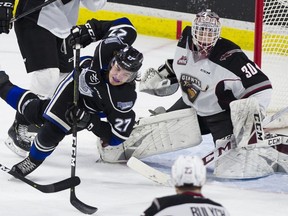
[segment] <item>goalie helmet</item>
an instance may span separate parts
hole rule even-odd
[[[206,180],[206,168],[203,163],[202,159],[197,156],[180,156],[174,163],[172,167],[172,180],[175,186],[175,187],[179,187],[187,185],[195,186],[199,187],[203,186]]]
[[[216,43],[220,36],[220,31],[221,25],[219,21],[219,16],[215,13],[208,9],[205,11],[201,12],[197,14],[195,19],[192,25],[192,34],[193,42],[196,46],[198,50],[198,51],[202,52],[203,50],[207,55],[209,52]]]

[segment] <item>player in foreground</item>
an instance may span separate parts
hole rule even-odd
[[[66,135],[71,133],[71,128],[75,117],[77,121],[77,127],[81,130],[86,128],[100,138],[103,146],[112,145],[118,145],[128,138],[134,125],[135,115],[133,108],[137,95],[135,91],[135,81],[138,76],[138,71],[142,65],[143,55],[131,46],[135,40],[137,35],[135,28],[127,18],[122,18],[111,21],[99,21],[95,19],[90,20],[84,25],[77,26],[71,29],[72,34],[68,37],[70,46],[75,46],[77,40],[84,47],[93,42],[98,41],[93,58],[83,58],[80,64],[82,70],[79,79],[79,97],[78,108],[73,105],[74,82],[73,79],[74,72],[71,73],[60,83],[51,99],[43,100],[39,99],[34,93],[23,89],[11,83],[7,74],[3,71],[0,72],[0,96],[11,106],[22,114],[30,123],[42,125],[34,140],[28,156],[18,164],[14,165],[12,169],[24,176],[32,172],[52,153],[59,143]],[[100,120],[100,117],[106,117],[108,122]]]
[[[183,95],[172,107],[167,110],[159,108],[155,109],[154,114],[165,113],[154,117],[140,119],[140,124],[136,126],[128,140],[123,143],[123,148],[100,148],[103,160],[111,162],[127,160],[131,156],[138,158],[143,158],[151,155],[174,151],[198,145],[202,140],[201,135],[211,134],[217,147],[231,145],[239,147],[230,151],[228,155],[221,158],[215,165],[215,174],[220,177],[237,178],[253,178],[267,175],[279,170],[278,165],[282,163],[281,170],[284,166],[288,173],[288,167],[285,162],[286,155],[280,157],[280,153],[273,148],[250,149],[248,144],[263,141],[265,137],[261,123],[265,114],[271,98],[272,86],[268,78],[253,61],[248,58],[238,45],[229,40],[220,37],[221,26],[219,16],[215,13],[208,10],[197,14],[192,26],[186,26],[178,42],[174,58],[166,61],[158,70],[151,68],[147,70],[140,82],[140,91],[159,96],[167,96],[175,93],[180,86]],[[256,133],[250,134],[256,128]]]
[[[206,169],[200,157],[194,156],[183,156],[181,155],[174,163],[172,167],[171,174],[172,183],[175,187],[176,193],[175,195],[167,196],[159,198],[154,199],[150,207],[143,212],[142,216],[152,216],[156,215],[158,216],[171,215],[175,216],[190,215],[215,215],[228,216],[230,215],[226,209],[222,205],[211,200],[203,196],[202,191],[202,187],[205,183],[206,179]]]
[[[73,70],[73,51],[72,47],[68,46],[66,38],[70,33],[71,28],[76,24],[78,17],[80,5],[92,11],[100,10],[105,4],[107,0],[58,0],[14,22],[14,28],[25,67],[30,79],[30,85],[29,89],[34,93],[44,98],[51,98],[60,80]],[[16,113],[15,119],[8,131],[9,136],[5,143],[7,147],[20,156],[25,157],[29,151],[33,137],[28,131],[28,123],[22,118],[21,114]],[[8,33],[12,26],[12,12],[14,5],[14,0],[5,0],[0,2],[0,33]],[[16,9],[16,17],[21,14],[28,11],[45,2],[45,0],[29,1],[23,0],[19,0]]]

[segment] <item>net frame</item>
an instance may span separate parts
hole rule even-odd
[[[283,108],[288,106],[288,91],[287,87],[288,79],[287,73],[288,65],[288,0],[255,0],[255,24],[254,47],[254,60],[255,62],[271,80],[273,88],[273,95],[268,109],[268,113],[275,113]],[[281,119],[277,126],[281,127],[288,126],[288,116]]]

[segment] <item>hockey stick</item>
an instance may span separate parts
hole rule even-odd
[[[15,17],[10,20],[10,23],[12,23],[32,13],[37,11],[50,4],[56,1],[57,0],[49,0],[37,6],[36,7],[24,12],[21,14]]]
[[[15,172],[7,167],[1,164],[0,165],[0,169],[5,172],[11,175],[25,183],[40,191],[44,193],[52,193],[57,192],[68,189],[69,188],[74,187],[80,184],[80,179],[78,176],[74,176],[61,181],[50,184],[43,185],[39,184],[36,183]]]
[[[266,116],[268,117],[264,118],[263,123],[263,127],[267,126],[267,125],[277,119],[283,115],[288,112],[288,106],[286,107],[285,107],[279,111],[275,113],[275,114],[271,116]]]
[[[141,175],[159,184],[167,186],[171,186],[171,180],[170,175],[169,175],[158,170],[148,165],[139,159],[135,158],[136,157],[132,157],[127,161],[127,166]],[[226,143],[217,147],[206,155],[207,156],[202,157],[202,159],[205,165],[206,166],[213,162],[217,161],[220,158],[227,154],[233,147],[230,141]],[[249,145],[249,146],[257,148],[260,147],[269,147],[277,145],[282,144],[288,145],[288,137],[286,136],[278,135],[278,136],[270,138],[266,140],[262,143],[257,143]]]
[[[74,62],[75,69],[74,70],[74,95],[73,102],[76,108],[78,105],[79,93],[78,89],[79,81],[80,67],[79,69],[80,59],[80,48],[81,48],[79,43],[76,43],[75,47]],[[70,203],[77,209],[83,213],[87,214],[91,214],[95,213],[98,209],[96,207],[90,206],[84,203],[77,198],[75,192],[75,187],[71,187],[70,192]],[[76,118],[74,118],[73,121],[72,134],[73,140],[72,144],[71,165],[71,178],[75,177],[76,173],[76,165],[77,145],[77,125]]]

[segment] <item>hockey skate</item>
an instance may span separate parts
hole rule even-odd
[[[11,170],[22,176],[25,176],[29,174],[34,171],[37,167],[41,165],[42,161],[37,161],[31,160],[31,158],[29,156],[24,159],[24,160],[13,166]]]
[[[35,136],[35,134],[29,133],[28,130],[28,125],[20,124],[18,124],[17,120],[15,120],[10,128],[9,127],[8,133],[9,137],[8,138],[5,142],[6,146],[12,151],[18,155],[22,157],[26,157],[29,152],[32,142]]]

